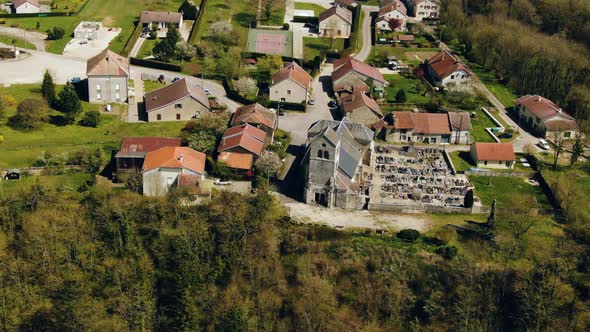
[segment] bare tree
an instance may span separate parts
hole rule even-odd
[[[563,133],[564,133],[564,129],[560,127],[559,127],[549,133],[550,137],[550,138],[553,142],[554,146],[553,157],[554,158],[552,167],[554,171],[557,167],[559,158],[564,149],[565,143],[565,139]]]
[[[530,195],[522,195],[513,197],[511,206],[502,210],[502,218],[507,224],[509,230],[513,238],[518,241],[522,238],[522,236],[528,232],[538,219],[537,214],[538,203],[535,197]]]
[[[269,20],[277,6],[280,4],[281,0],[258,0],[258,6],[259,10],[263,15],[263,20]]]

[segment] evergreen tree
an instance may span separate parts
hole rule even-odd
[[[584,145],[581,139],[580,135],[577,135],[576,139],[572,147],[572,150],[570,158],[570,166],[573,166],[578,160],[583,153],[584,151]]]
[[[396,101],[399,103],[403,103],[407,101],[407,97],[404,89],[401,89],[397,92],[396,97]]]
[[[59,109],[65,116],[68,123],[72,123],[75,122],[75,118],[82,110],[82,106],[80,100],[74,87],[69,82],[59,94],[60,101],[60,105]]]
[[[46,70],[43,79],[41,90],[43,96],[47,102],[50,107],[54,106],[55,101],[56,97],[55,92],[55,87],[53,81],[52,75],[50,74],[48,70]]]

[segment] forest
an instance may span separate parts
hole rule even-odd
[[[401,240],[392,235],[377,236],[293,223],[279,204],[263,189],[251,197],[223,191],[215,195],[210,203],[200,206],[184,206],[181,192],[174,192],[164,198],[146,198],[136,194],[95,185],[70,192],[35,184],[27,188],[0,196],[0,329],[4,331],[78,331],[89,330],[112,331],[195,331],[392,331],[403,330],[426,331],[543,330],[580,331],[590,329],[589,286],[589,237],[575,239],[566,232],[534,241],[522,220],[530,221],[537,217],[522,214],[527,208],[498,215],[496,241],[462,238],[458,254],[454,245],[459,237],[453,228],[442,228],[430,237],[422,236],[415,242]]]
[[[590,2],[585,0],[448,0],[443,2],[441,17],[444,23],[442,37],[443,41],[460,43],[466,56],[494,73],[502,81],[519,94],[540,94],[558,103],[578,119],[585,120],[589,118],[590,99]]]

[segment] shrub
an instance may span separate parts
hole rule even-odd
[[[289,27],[289,23],[284,23],[283,26],[283,30],[289,30],[290,26]]]
[[[395,98],[398,103],[404,103],[408,100],[407,99],[406,93],[404,89],[399,89],[397,93]]]
[[[449,260],[453,258],[457,255],[458,251],[456,247],[454,246],[440,246],[442,247],[438,247],[435,251],[435,253],[444,258],[448,260]]]
[[[0,103],[7,107],[14,106],[16,103],[16,101],[14,97],[10,95],[2,95],[0,98]]]
[[[419,231],[412,229],[404,229],[402,230],[396,234],[396,237],[409,242],[414,242],[418,239],[420,235]]]
[[[26,99],[17,106],[17,114],[10,118],[10,124],[14,127],[26,130],[30,130],[36,128],[48,120],[48,111],[46,106],[44,102],[40,100],[34,99]]]
[[[48,29],[47,32],[47,39],[50,40],[58,40],[63,38],[65,34],[65,30],[63,28],[59,27],[53,27],[53,29]]]
[[[100,112],[96,110],[90,110],[84,114],[84,116],[81,121],[80,119],[80,124],[81,126],[90,127],[96,128],[100,123],[101,117]]]

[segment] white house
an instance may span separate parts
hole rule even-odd
[[[433,84],[439,87],[452,87],[452,86],[470,83],[472,74],[468,67],[463,64],[457,57],[445,50],[438,53],[426,61],[427,74]]]
[[[471,144],[470,153],[472,159],[477,166],[481,168],[510,169],[513,168],[516,160],[514,150],[512,143],[486,143],[479,142]]]
[[[440,0],[409,0],[412,14],[416,19],[421,20],[425,18],[435,18],[439,17],[439,13],[441,5]]]
[[[13,13],[18,14],[40,13],[41,11],[41,7],[38,0],[14,0],[12,1],[13,5]]]
[[[386,0],[381,2],[376,21],[376,27],[378,31],[402,31],[406,29],[407,13],[407,8],[401,0]]]
[[[525,124],[532,130],[533,134],[542,137],[547,137],[553,139],[556,135],[560,135],[565,139],[574,139],[577,129],[577,125],[575,119],[565,112],[556,104],[552,101],[539,95],[527,95],[517,99],[515,102],[516,109],[519,119],[521,125]]]
[[[202,153],[186,147],[167,146],[147,153],[142,167],[143,185],[143,194],[146,196],[163,196],[173,187],[190,187],[196,190],[205,176],[205,165],[206,155]]]
[[[352,28],[353,16],[351,11],[343,7],[335,6],[321,13],[318,20],[319,24],[319,36],[324,37],[345,38],[349,38]]]
[[[307,102],[309,94],[310,94],[312,78],[308,73],[295,62],[292,62],[272,75],[269,93],[269,99],[273,101],[280,101],[292,103],[301,103]]]

